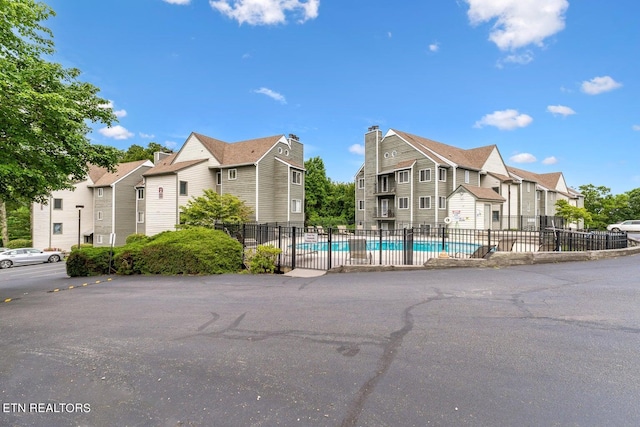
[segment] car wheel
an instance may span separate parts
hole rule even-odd
[[[57,262],[59,262],[61,258],[60,257],[59,255],[52,255],[48,258],[48,262],[52,263]]]
[[[10,268],[12,266],[12,262],[9,260],[2,260],[4,261],[0,261],[0,269]]]
[[[616,227],[617,228],[612,228],[612,230],[610,231],[618,233],[621,231],[620,229]]]

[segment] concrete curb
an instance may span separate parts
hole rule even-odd
[[[384,271],[401,271],[427,269],[462,268],[468,267],[477,268],[500,268],[519,265],[530,265],[552,263],[589,261],[635,255],[640,254],[640,242],[630,239],[631,246],[627,248],[598,251],[568,252],[528,252],[524,253],[508,252],[494,252],[486,259],[431,258],[422,266],[393,266],[359,265],[341,266],[331,269],[327,273],[379,272]]]

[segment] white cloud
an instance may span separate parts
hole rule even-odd
[[[178,144],[179,143],[172,141],[168,141],[168,140],[164,142],[165,147],[170,148],[168,149],[174,150],[177,148]]]
[[[259,89],[254,91],[256,93],[263,94],[283,104],[287,104],[285,97],[279,93],[267,88],[263,87]]]
[[[552,165],[557,163],[558,161],[558,160],[555,156],[551,156],[546,158],[542,161],[543,164],[548,165]]]
[[[165,1],[165,2],[170,4],[183,5],[187,5],[189,4],[191,0],[162,0]]]
[[[122,109],[120,110],[114,111],[114,114],[119,118],[125,117],[127,114],[126,110]]]
[[[525,127],[532,123],[533,119],[532,117],[526,114],[520,114],[517,110],[509,109],[508,110],[498,111],[486,115],[480,120],[475,123],[473,127],[480,128],[487,126],[493,126],[503,130],[511,130]]]
[[[529,153],[520,153],[510,157],[510,161],[516,163],[533,163],[537,161],[536,157]]]
[[[492,28],[489,38],[494,43],[502,50],[510,50],[520,48],[530,44],[535,44],[541,46],[544,39],[564,29],[565,25],[564,14],[569,6],[568,0],[465,0],[469,5],[468,16],[472,25],[477,25],[488,21],[497,20]]]
[[[211,0],[208,2],[212,8],[229,17],[236,20],[241,24],[246,23],[250,25],[270,25],[283,24],[287,22],[287,14],[292,14],[297,17],[297,22],[302,23],[310,19],[315,19],[318,15],[318,11],[320,0]]]
[[[142,138],[147,139],[151,139],[155,137],[156,136],[152,134],[148,134],[141,132],[139,132],[139,136]]]
[[[118,140],[122,140],[130,138],[134,136],[134,134],[130,132],[125,128],[120,125],[117,125],[113,127],[106,127],[98,130],[99,133],[106,137]]]
[[[439,51],[440,47],[439,43],[436,42],[429,45],[429,50],[434,53]]]
[[[503,68],[504,63],[513,63],[523,65],[525,65],[533,61],[534,57],[533,53],[531,51],[527,51],[520,54],[515,54],[509,55],[499,60],[497,64],[497,68]]]
[[[359,144],[354,144],[349,147],[349,152],[359,155],[364,155],[365,153],[365,148],[363,145]]]
[[[632,129],[635,131],[640,131],[640,125],[634,125],[633,124]]]
[[[588,81],[584,81],[581,86],[581,90],[585,93],[591,95],[595,95],[613,90],[618,88],[623,85],[609,76],[602,76],[600,77],[596,77]]]
[[[558,105],[551,105],[547,107],[547,111],[554,114],[555,115],[561,115],[565,117],[567,116],[576,114],[576,112],[571,108],[566,106]]]

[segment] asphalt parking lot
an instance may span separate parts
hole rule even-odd
[[[640,425],[640,337],[640,255],[591,262],[538,265],[495,269],[468,269],[327,275],[313,278],[237,275],[198,277],[132,277],[68,278],[56,272],[29,282],[29,292],[0,306],[0,425],[23,426],[182,426],[278,426],[573,425]],[[19,276],[10,280],[0,274],[0,292],[21,289]]]

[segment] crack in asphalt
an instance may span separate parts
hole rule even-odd
[[[380,381],[388,371],[396,357],[402,345],[404,338],[414,328],[414,321],[412,310],[420,306],[436,301],[454,298],[454,296],[447,296],[436,288],[436,296],[424,300],[407,307],[402,313],[402,327],[385,337],[371,335],[317,332],[312,332],[300,330],[260,331],[243,329],[239,327],[247,313],[242,314],[226,327],[212,332],[202,332],[207,328],[215,323],[221,316],[211,311],[212,318],[197,328],[198,333],[178,338],[176,340],[186,339],[200,336],[215,337],[235,340],[260,341],[276,337],[285,337],[301,339],[306,341],[337,346],[336,351],[346,357],[354,357],[359,353],[362,346],[370,345],[382,347],[383,351],[378,361],[375,373],[364,382],[348,406],[346,415],[340,425],[344,427],[355,426],[369,397],[373,392]]]

